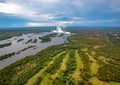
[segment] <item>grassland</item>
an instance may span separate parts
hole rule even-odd
[[[74,35],[68,38],[69,42],[65,44],[48,47],[47,49],[43,50],[37,54],[33,56],[29,56],[12,64],[4,69],[0,70],[0,84],[3,85],[120,85],[120,40],[119,40],[115,38],[119,36],[120,36],[120,32],[119,30],[114,32],[104,31],[98,30],[96,31],[80,31]],[[115,37],[114,34],[116,34],[117,32],[117,36]]]

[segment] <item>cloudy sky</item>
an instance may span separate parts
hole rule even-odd
[[[5,27],[15,27],[40,26],[52,26],[61,25],[80,26],[119,26],[120,28],[120,0],[0,0],[0,28]]]

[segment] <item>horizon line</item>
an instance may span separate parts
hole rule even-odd
[[[92,28],[90,27],[97,28],[95,27],[104,28],[120,28],[120,26],[79,26],[73,25],[75,26],[65,26],[65,28],[72,27],[82,27],[86,28],[87,27]],[[58,27],[56,26],[30,26],[32,27],[28,26],[27,27],[25,26],[23,27],[0,27],[0,29],[10,28],[14,29],[15,28],[40,28],[45,27],[43,28],[54,27]]]

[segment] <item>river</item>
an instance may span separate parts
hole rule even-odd
[[[67,42],[67,38],[71,35],[65,34],[62,36],[61,37],[58,35],[54,37],[51,37],[51,41],[49,42],[47,42],[41,43],[41,39],[40,41],[39,37],[43,37],[44,36],[53,33],[51,32],[44,32],[42,33],[37,34],[35,33],[23,34],[22,36],[14,37],[12,37],[12,38],[0,41],[0,44],[8,43],[12,43],[11,46],[3,47],[5,48],[0,48],[0,56],[10,53],[15,52],[16,54],[15,55],[2,60],[0,60],[0,69],[1,69],[21,59],[27,56],[34,55],[44,49],[48,47],[49,46],[55,45],[62,44],[66,42]],[[30,48],[26,50],[21,52],[18,54],[17,53],[19,51],[23,49],[28,47],[29,46],[35,46],[34,48]],[[35,43],[31,43],[31,42],[26,44],[27,41],[31,39],[37,39],[37,42]],[[16,42],[20,39],[25,39],[19,42]]]

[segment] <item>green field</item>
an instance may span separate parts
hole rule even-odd
[[[113,35],[117,33],[119,37],[120,35],[120,30],[114,31],[97,30],[95,31],[90,30],[86,31],[81,30],[75,34],[68,38],[69,43],[49,47],[33,56],[29,56],[18,61],[1,70],[0,71],[0,85],[120,85],[120,39],[115,39],[117,38]]]

